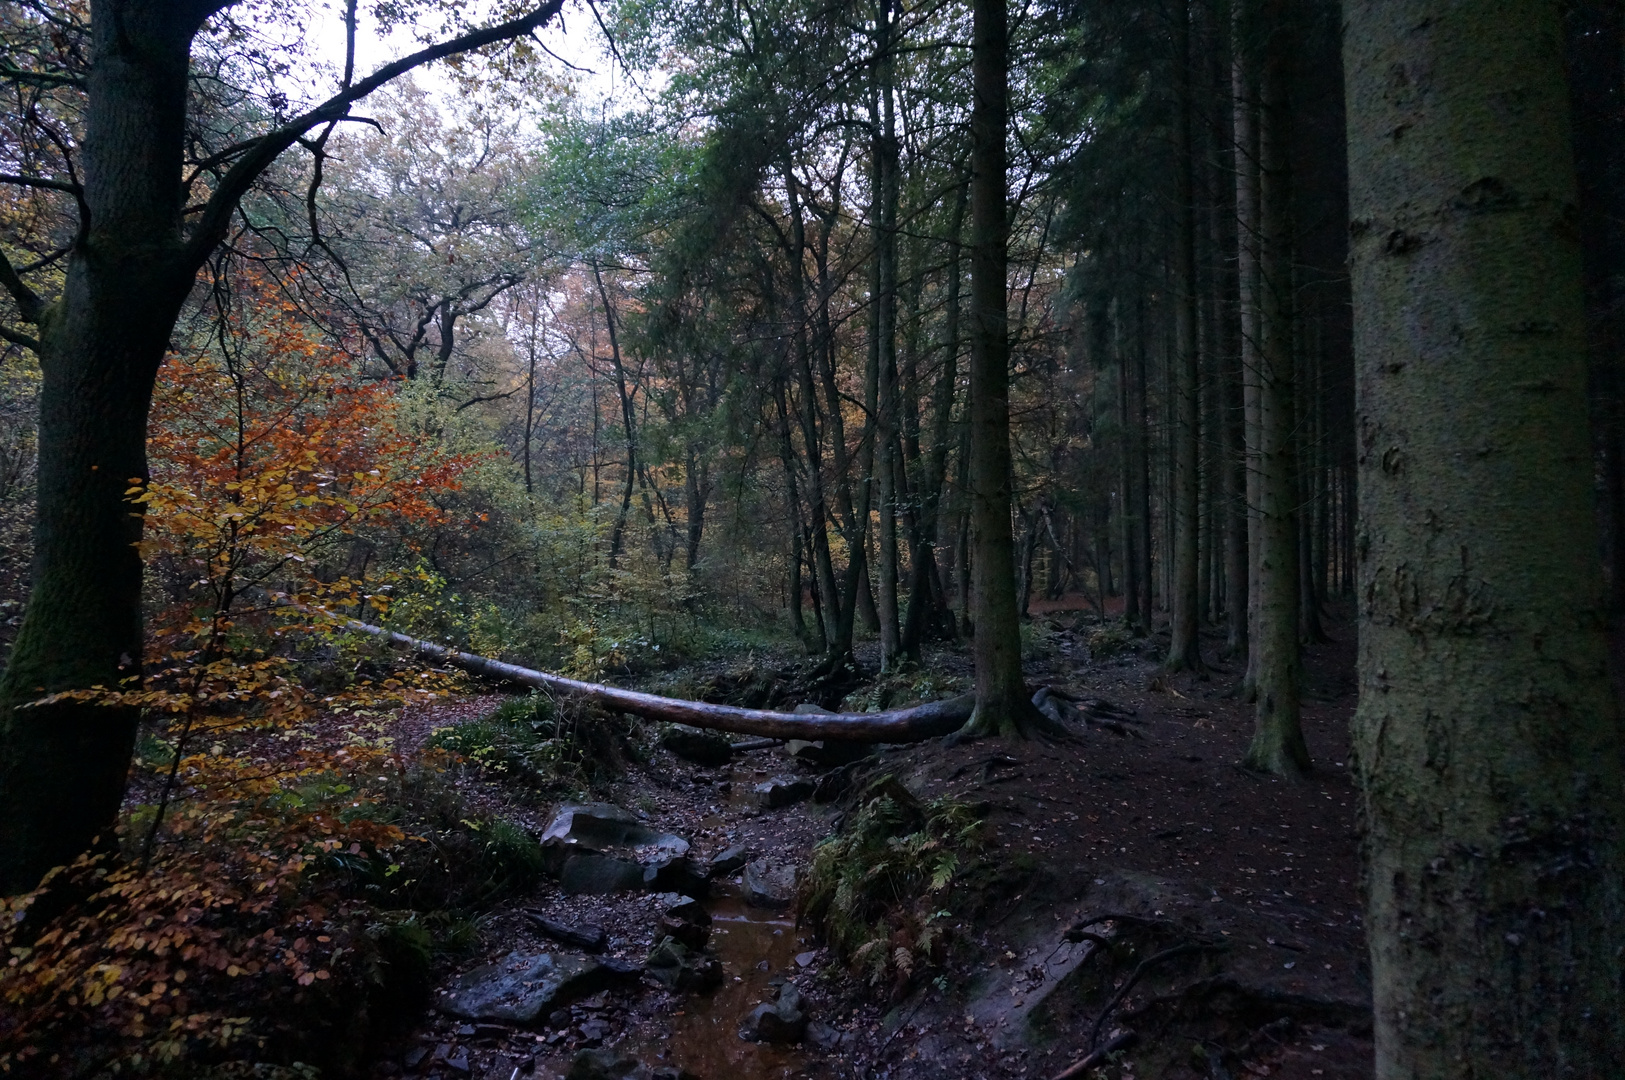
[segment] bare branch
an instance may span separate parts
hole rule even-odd
[[[0,173],[0,182],[13,185],[62,191],[78,197],[82,196],[83,190],[77,183],[49,178]]]
[[[64,86],[83,89],[84,85],[83,80],[75,76],[43,72],[30,71],[9,66],[0,66],[0,79],[46,87],[57,87]]]
[[[34,351],[36,355],[40,353],[41,346],[39,341],[31,336],[9,328],[0,323],[0,338],[11,343]]]
[[[19,314],[23,321],[37,325],[44,308],[44,303],[40,296],[23,281],[7,257],[0,251],[0,282],[18,305]]]
[[[311,110],[266,135],[236,163],[222,179],[186,247],[181,264],[189,274],[201,266],[224,235],[236,205],[262,172],[311,128],[345,117],[351,105],[400,75],[434,61],[533,33],[557,14],[564,0],[547,0],[541,7],[523,16],[422,49],[385,66]]]

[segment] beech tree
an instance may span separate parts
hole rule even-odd
[[[1367,921],[1372,960],[1377,1078],[1617,1076],[1625,1046],[1619,959],[1625,948],[1620,726],[1609,676],[1587,428],[1581,259],[1559,4],[1545,0],[1460,4],[1428,0],[1366,0],[1347,4],[1345,44],[1359,410],[1360,693],[1355,741],[1369,851]]]
[[[428,63],[528,35],[556,15],[563,0],[553,0],[417,51],[362,78],[354,78],[355,3],[348,7],[349,59],[338,91],[321,103],[198,160],[187,160],[189,99],[193,44],[207,22],[230,9],[230,0],[92,0],[84,23],[75,8],[32,7],[25,14],[41,27],[39,49],[13,52],[4,77],[16,87],[77,95],[79,139],[66,124],[51,128],[60,150],[62,175],[7,174],[0,181],[68,195],[77,213],[59,288],[28,277],[51,268],[0,261],[0,281],[14,304],[14,323],[3,336],[36,352],[44,375],[40,396],[38,496],[32,595],[0,688],[0,894],[30,890],[46,870],[75,858],[112,821],[121,801],[136,730],[137,710],[66,701],[32,707],[44,695],[118,684],[140,676],[142,660],[141,561],[142,508],[130,492],[145,485],[147,420],[154,380],[198,271],[224,240],[244,198],[279,157],[317,128],[345,121],[353,105],[392,79]]]

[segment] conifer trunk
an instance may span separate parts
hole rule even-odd
[[[1170,613],[1170,648],[1164,664],[1170,671],[1201,668],[1198,644],[1199,576],[1199,373],[1192,128],[1193,103],[1190,55],[1190,17],[1188,0],[1174,0],[1173,75],[1176,92],[1174,127],[1175,208],[1172,297],[1175,308],[1175,348],[1172,364],[1173,401],[1171,526],[1173,565]]]
[[[1307,772],[1310,760],[1300,727],[1301,655],[1299,640],[1299,561],[1292,247],[1287,80],[1291,38],[1292,0],[1275,0],[1264,7],[1263,27],[1267,33],[1260,73],[1259,192],[1260,306],[1258,493],[1259,505],[1258,616],[1252,651],[1257,655],[1254,737],[1245,756],[1248,766],[1285,776]]]
[[[1542,0],[1448,3],[1437,0],[1369,0],[1347,4],[1346,58],[1359,423],[1360,698],[1354,735],[1369,853],[1367,919],[1372,961],[1377,1080],[1420,1077],[1617,1077],[1625,1054],[1620,958],[1625,949],[1621,733],[1607,671],[1603,592],[1592,507],[1580,259],[1558,3]]]
[[[970,442],[969,481],[974,617],[975,711],[967,726],[974,732],[1023,734],[1037,715],[1024,688],[1016,590],[1016,566],[1011,521],[1011,470],[1006,277],[1008,228],[1006,210],[1007,17],[1004,0],[973,0],[973,88],[971,168],[972,256],[969,415]]]

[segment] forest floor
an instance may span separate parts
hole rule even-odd
[[[1308,780],[1290,784],[1239,767],[1251,733],[1251,709],[1232,694],[1240,674],[1217,660],[1223,641],[1204,637],[1208,675],[1167,677],[1156,666],[1166,636],[1121,644],[1077,612],[1038,614],[1029,678],[1109,701],[1132,714],[1122,733],[1091,725],[1066,742],[934,741],[882,748],[853,768],[869,779],[890,773],[923,801],[950,795],[985,814],[989,855],[1000,867],[974,916],[958,920],[941,967],[900,995],[863,987],[788,908],[753,907],[744,895],[755,887],[736,872],[717,876],[705,905],[712,918],[708,953],[721,962],[720,988],[679,994],[631,971],[658,941],[669,894],[566,895],[554,881],[500,906],[480,921],[480,949],[443,973],[443,989],[479,966],[572,949],[540,934],[529,911],[568,925],[602,927],[624,976],[527,1024],[477,1023],[434,1009],[374,1061],[375,1077],[699,1077],[703,1080],[794,1078],[1056,1077],[1099,1045],[1132,1031],[1093,1077],[1356,1079],[1372,1075],[1368,983],[1357,883],[1356,797],[1346,760],[1354,695],[1352,626],[1333,622],[1331,642],[1308,647],[1304,728],[1315,767]],[[593,795],[629,810],[651,828],[687,839],[694,864],[741,846],[764,874],[806,868],[814,844],[837,829],[851,808],[840,799],[764,808],[755,787],[776,778],[817,780],[821,771],[768,748],[735,754],[725,766],[700,766],[660,748]],[[749,1042],[737,1033],[748,1013],[791,983],[812,1023],[799,1044]],[[462,780],[470,799],[543,833],[557,807],[471,773]],[[486,695],[409,708],[395,726],[402,747],[420,742],[431,729],[486,714],[502,699]],[[971,672],[965,652],[944,647],[910,677],[964,686]],[[771,661],[716,672],[710,688],[773,685]],[[659,693],[670,677],[639,684]]]

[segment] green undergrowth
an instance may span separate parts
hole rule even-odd
[[[512,782],[535,793],[575,794],[587,791],[620,774],[623,761],[635,752],[627,737],[625,725],[592,706],[572,701],[561,704],[542,692],[510,699],[486,716],[434,731],[427,745],[449,752],[489,779]]]
[[[900,997],[943,962],[955,920],[971,914],[980,906],[980,884],[988,873],[981,813],[972,805],[945,797],[923,803],[889,774],[870,783],[859,796],[843,830],[816,846],[800,895],[800,921],[815,930],[840,958],[873,989],[888,988],[894,998]]]
[[[969,682],[961,677],[923,670],[911,663],[896,671],[880,676],[847,695],[841,703],[839,712],[872,712],[908,707],[968,692]]]

